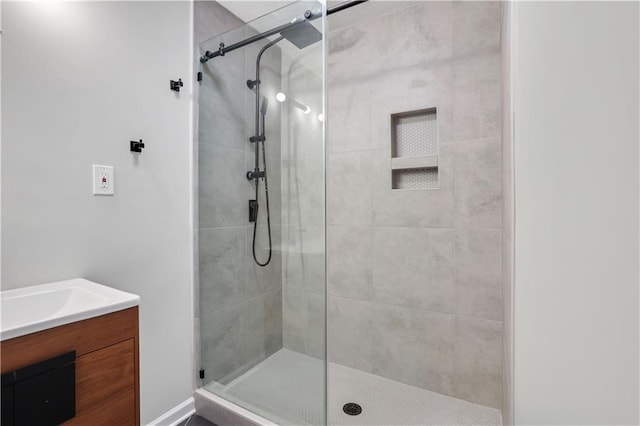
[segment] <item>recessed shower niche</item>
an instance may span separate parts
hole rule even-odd
[[[415,190],[438,189],[438,138],[437,109],[434,107],[411,111],[391,114],[391,151],[392,189],[404,189]]]

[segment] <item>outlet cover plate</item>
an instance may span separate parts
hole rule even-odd
[[[93,185],[93,195],[114,195],[114,170],[113,166],[93,165],[93,177],[92,181]]]

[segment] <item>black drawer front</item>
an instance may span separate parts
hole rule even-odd
[[[55,426],[75,417],[75,351],[3,375],[2,379],[2,425],[12,426]]]
[[[7,386],[3,386],[1,392],[1,399],[2,399],[0,424],[5,425],[14,425],[14,409],[13,411],[14,403],[14,388],[12,384]]]

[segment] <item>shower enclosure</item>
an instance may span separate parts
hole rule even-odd
[[[348,9],[329,1],[329,13],[323,13],[324,2],[299,1],[246,24],[216,2],[195,2],[197,68],[202,74],[198,96],[198,273],[199,387],[277,424],[500,424],[502,400],[502,195],[500,114],[501,6],[499,2],[416,1],[354,2]]]

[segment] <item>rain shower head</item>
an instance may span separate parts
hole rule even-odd
[[[302,49],[322,39],[322,34],[307,20],[305,20],[280,32],[280,34],[299,49]]]
[[[268,104],[268,100],[267,98],[263,96],[262,99],[260,109],[260,111],[262,115],[266,115]]]

